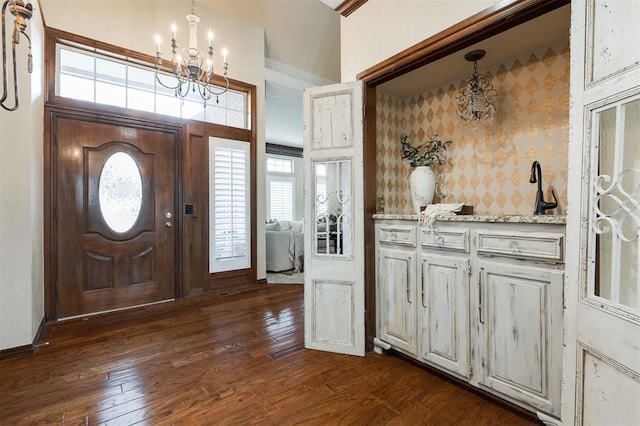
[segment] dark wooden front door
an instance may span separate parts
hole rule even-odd
[[[114,124],[98,123],[67,118],[58,118],[55,127],[56,148],[55,152],[56,184],[55,196],[57,231],[56,254],[57,260],[56,317],[61,318],[155,302],[174,297],[175,228],[175,133]]]

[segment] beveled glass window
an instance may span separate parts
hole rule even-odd
[[[640,313],[640,265],[639,261],[640,227],[640,142],[640,98],[636,97],[603,108],[595,112],[593,137],[597,139],[597,155],[593,156],[592,172],[595,177],[591,188],[593,220],[592,224],[590,257],[595,279],[588,287],[587,298],[596,298],[599,302],[627,312]]]
[[[315,185],[313,197],[316,220],[314,226],[315,237],[314,254],[319,255],[352,256],[352,231],[353,227],[351,205],[351,160],[340,160],[338,161],[312,162],[312,171],[314,177]]]
[[[114,232],[123,233],[131,229],[138,219],[142,204],[142,183],[141,172],[134,158],[126,152],[116,152],[108,158],[104,165],[99,178],[99,200],[100,210],[106,223]]]

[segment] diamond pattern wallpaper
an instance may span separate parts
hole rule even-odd
[[[517,57],[505,63],[486,69],[479,68],[491,81],[497,91],[496,103],[497,113],[492,123],[475,129],[459,119],[456,114],[456,96],[461,80],[453,81],[412,96],[402,99],[378,91],[377,112],[377,198],[384,198],[384,213],[413,213],[409,187],[409,175],[412,169],[401,157],[400,135],[405,132],[414,145],[420,144],[436,132],[441,140],[452,140],[450,161],[445,165],[433,167],[438,183],[448,188],[450,194],[443,200],[436,195],[435,202],[460,202],[474,206],[475,214],[533,214],[537,184],[529,183],[532,162],[537,159],[542,167],[544,199],[552,202],[551,188],[555,190],[560,205],[552,214],[566,214],[567,193],[569,105],[569,45],[563,43]]]

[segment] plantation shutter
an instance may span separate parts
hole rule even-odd
[[[249,196],[250,192],[249,143],[217,138],[210,138],[210,198],[211,202],[210,217],[210,272],[217,272],[248,268],[250,267],[250,225]]]
[[[283,178],[269,177],[269,213],[268,217],[271,219],[286,220],[293,220],[294,195],[294,183],[292,178]]]

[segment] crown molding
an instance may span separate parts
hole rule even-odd
[[[347,17],[365,3],[368,1],[366,0],[345,0],[334,9],[342,15],[342,16]]]
[[[372,85],[378,85],[465,48],[485,39],[570,3],[570,0],[503,0],[488,8],[379,63],[359,73],[356,78]]]

